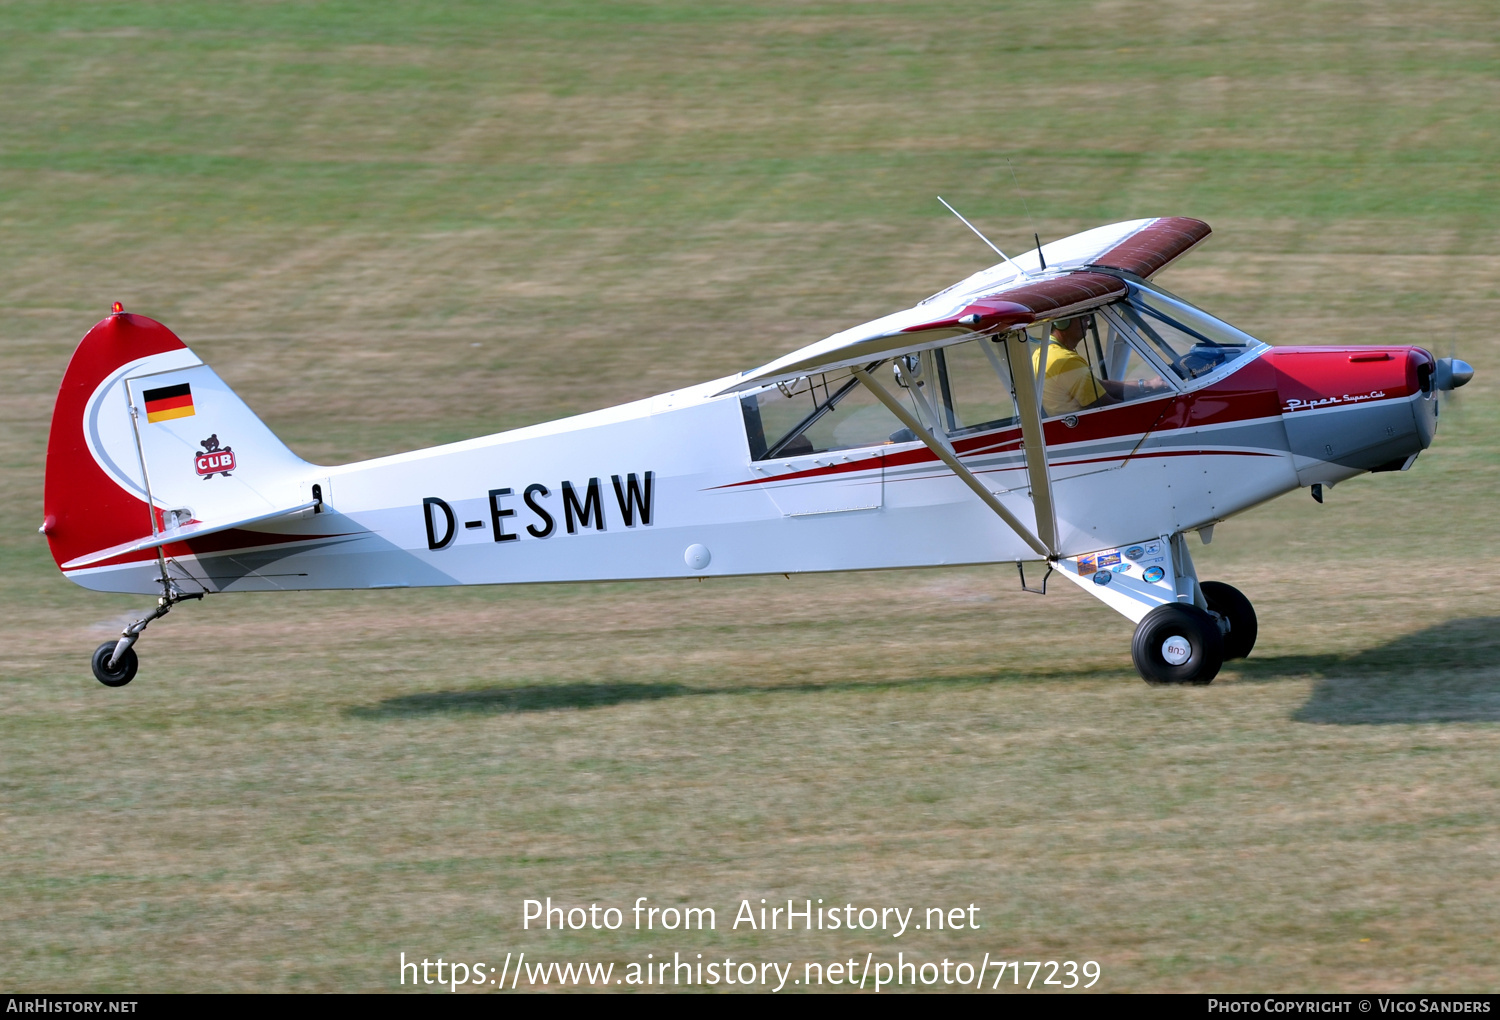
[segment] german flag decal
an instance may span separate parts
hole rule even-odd
[[[143,394],[148,422],[152,423],[187,417],[196,415],[189,383],[182,384],[148,390]]]

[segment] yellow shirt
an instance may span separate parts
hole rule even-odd
[[[1087,361],[1075,351],[1070,351],[1050,339],[1046,350],[1047,358],[1046,375],[1042,389],[1042,412],[1045,417],[1077,412],[1091,406],[1104,397],[1104,390],[1094,375]],[[1042,352],[1040,348],[1033,352],[1033,373],[1041,370]]]

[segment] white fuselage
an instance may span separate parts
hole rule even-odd
[[[580,416],[445,446],[333,468],[303,464],[295,483],[307,492],[320,485],[324,510],[215,536],[212,549],[168,550],[171,573],[184,587],[218,591],[369,588],[789,573],[1020,561],[1038,558],[1019,537],[917,441],[760,462],[751,461],[739,400],[721,381]],[[1202,526],[1297,487],[1299,481],[1279,414],[1166,429],[1151,427],[1067,444],[1049,440],[1060,555],[1067,556]],[[961,443],[960,458],[1024,522],[1034,521],[1018,430],[1012,426]],[[72,580],[98,590],[156,593],[159,570],[154,554],[132,563],[70,570]],[[1140,406],[1084,412],[1084,423],[1093,415],[1142,416]]]

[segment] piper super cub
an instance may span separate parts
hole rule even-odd
[[[1184,535],[1195,530],[1207,542],[1217,522],[1298,487],[1322,488],[1360,473],[1407,469],[1434,437],[1441,392],[1468,382],[1472,368],[1412,346],[1270,347],[1148,281],[1211,233],[1207,223],[1175,216],[1116,223],[1057,241],[979,272],[907,309],[836,334],[750,371],[620,406],[478,439],[336,467],[312,465],[293,454],[208,366],[163,325],[120,308],[89,331],[72,357],[57,397],[48,445],[43,533],[63,574],[90,590],[158,595],[157,609],[93,652],[93,674],[109,687],[129,684],[139,665],[133,645],[146,626],[181,601],[214,593],[748,575],[1011,562],[1042,562],[1135,623],[1132,660],[1147,682],[1209,684],[1225,660],[1249,655],[1258,633],[1254,608],[1233,586],[1198,579]]]

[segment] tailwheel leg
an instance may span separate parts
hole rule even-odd
[[[138,670],[138,657],[133,647],[141,634],[151,622],[167,614],[175,604],[187,600],[203,598],[204,593],[183,593],[173,585],[168,585],[166,593],[158,600],[157,609],[126,627],[117,641],[106,642],[95,649],[91,661],[92,672],[98,681],[108,687],[121,687],[131,682]]]

